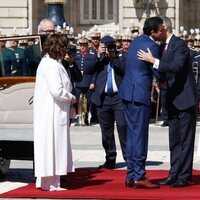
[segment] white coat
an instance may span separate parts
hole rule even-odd
[[[68,75],[61,62],[55,60],[50,58],[47,54],[46,56],[42,58],[37,70],[36,81],[34,95],[34,102],[33,106],[34,114],[34,150],[35,172],[35,177],[42,177],[58,175],[65,175],[69,172],[73,172],[72,152],[71,148],[70,135],[69,124],[70,116],[70,101],[73,95],[71,94],[72,86]]]

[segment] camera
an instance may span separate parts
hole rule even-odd
[[[116,52],[116,44],[114,43],[109,43],[108,45],[107,43],[107,48],[108,52]]]
[[[69,56],[73,56],[74,57],[76,55],[77,49],[75,45],[70,44],[67,48],[67,53]]]

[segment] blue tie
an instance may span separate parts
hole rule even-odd
[[[107,66],[107,92],[108,94],[112,94],[113,92],[112,77],[112,68],[110,62]]]

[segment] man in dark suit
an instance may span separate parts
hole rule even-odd
[[[172,24],[170,19],[166,17],[163,17],[165,31],[163,32],[163,36],[162,40],[166,42],[165,53],[160,60],[156,59],[152,56],[151,51],[137,53],[141,60],[149,61],[154,64],[153,67],[158,69],[161,73],[162,72],[166,73],[167,91],[167,102],[169,129],[170,162],[169,177],[159,183],[162,185],[171,185],[171,187],[181,187],[188,186],[191,180],[192,176],[192,166],[193,160],[194,144],[196,125],[196,112],[197,94],[197,90],[193,72],[190,63],[190,53],[189,49],[187,45],[184,41],[172,34]]]
[[[123,105],[121,100],[118,95],[118,89],[120,85],[124,75],[124,66],[120,65],[119,59],[116,53],[116,48],[115,41],[111,36],[106,36],[101,39],[100,46],[98,52],[99,57],[96,63],[93,67],[92,65],[86,69],[88,73],[96,73],[96,81],[94,90],[92,94],[92,102],[96,105],[97,109],[97,113],[102,133],[102,143],[105,150],[106,156],[106,160],[104,164],[99,166],[101,168],[107,168],[111,169],[115,168],[116,158],[117,155],[116,150],[115,140],[114,133],[114,126],[116,121],[117,129],[123,156],[124,159],[126,159],[126,155],[125,151],[126,147],[126,133],[127,128],[124,114],[123,109]]]
[[[144,34],[134,39],[129,48],[126,68],[125,75],[120,87],[119,95],[123,100],[126,119],[128,128],[127,137],[127,145],[126,152],[127,160],[126,160],[128,170],[126,180],[126,187],[151,188],[158,188],[159,185],[151,183],[146,177],[145,164],[147,156],[148,142],[148,135],[149,121],[151,98],[151,92],[153,76],[159,77],[158,71],[153,69],[152,64],[139,60],[137,56],[137,51],[140,49],[145,49],[150,48],[154,56],[158,58],[160,57],[160,50],[159,45],[154,41],[160,39],[162,32],[163,26],[163,22],[161,18],[157,17],[153,17],[146,20],[144,24],[143,32]]]

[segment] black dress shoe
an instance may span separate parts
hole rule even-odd
[[[161,127],[165,127],[169,125],[167,122],[163,122],[161,125]]]
[[[110,169],[114,169],[115,167],[115,163],[111,163],[105,162],[104,164],[99,166],[99,169],[103,168]]]
[[[125,187],[134,187],[134,183],[136,182],[132,181],[125,181]]]
[[[169,177],[165,179],[164,180],[159,182],[159,185],[170,185],[177,181],[177,179],[172,177]]]
[[[169,186],[172,188],[183,187],[185,187],[190,185],[188,181],[184,180],[178,180]]]

